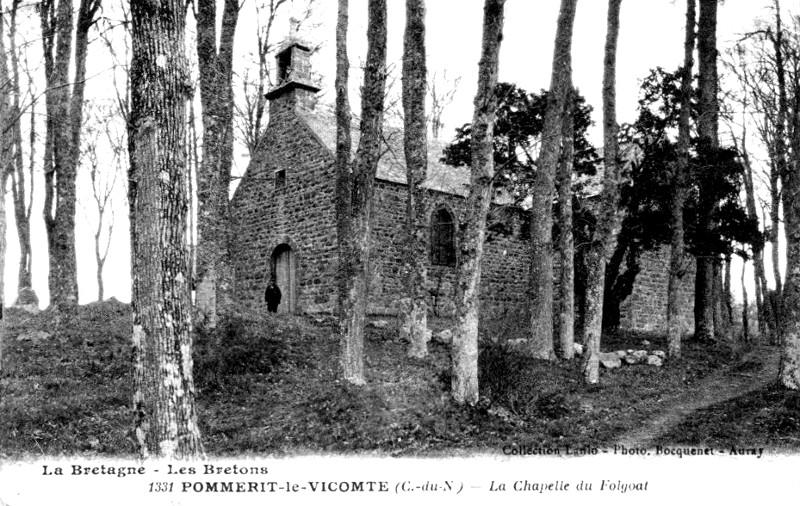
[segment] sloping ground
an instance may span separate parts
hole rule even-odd
[[[112,300],[101,304],[82,306],[75,315],[69,317],[47,312],[32,316],[22,310],[8,309],[2,331],[3,361],[0,373],[0,457],[69,454],[83,452],[105,454],[130,454],[134,449],[132,436],[130,346],[130,311],[128,306]],[[33,331],[45,334],[32,335]]]
[[[779,348],[761,346],[748,353],[739,361],[712,374],[700,381],[690,390],[679,391],[665,398],[657,407],[641,427],[622,435],[617,444],[628,447],[641,447],[650,448],[657,444],[676,443],[695,445],[730,443],[730,438],[720,438],[714,434],[713,428],[720,428],[718,422],[709,425],[704,438],[692,438],[690,427],[699,423],[715,410],[729,412],[725,407],[734,407],[739,399],[763,395],[765,390],[777,389],[774,384],[777,377],[779,358]],[[732,409],[733,413],[739,415],[744,414],[741,409]],[[745,442],[738,438],[739,443]]]
[[[339,344],[333,322],[309,318],[247,313],[227,323],[220,335],[196,334],[195,375],[198,394],[198,413],[206,452],[211,455],[275,455],[315,453],[376,453],[381,455],[420,456],[484,453],[499,454],[519,446],[560,450],[609,446],[621,440],[637,443],[687,441],[681,424],[702,414],[704,418],[692,422],[695,445],[716,433],[719,417],[731,415],[732,402],[746,402],[747,396],[722,404],[713,404],[761,383],[743,375],[772,368],[775,352],[768,349],[762,363],[760,352],[743,358],[709,345],[686,343],[684,360],[664,367],[632,366],[604,373],[600,385],[584,386],[579,363],[565,364],[534,361],[501,345],[484,345],[480,357],[481,404],[473,409],[454,406],[449,397],[449,348],[432,342],[430,359],[409,360],[393,320],[386,329],[369,328],[365,357],[368,385],[358,389],[338,380]],[[9,309],[4,335],[5,353],[0,380],[0,458],[69,454],[134,457],[131,410],[130,315],[128,306],[112,301],[81,307],[71,318],[46,312],[35,315]],[[761,415],[730,426],[730,437],[798,450],[796,404],[782,393],[752,399],[745,409],[758,404]],[[641,347],[664,349],[659,336],[630,335],[604,337],[607,350]],[[438,330],[449,322],[433,320]]]
[[[709,389],[718,389],[720,395],[710,394],[705,403],[699,404],[692,410],[687,410],[681,418],[676,420],[653,438],[654,444],[682,444],[694,446],[710,446],[728,449],[734,447],[748,447],[767,448],[774,452],[795,453],[800,449],[800,393],[786,390],[777,383],[778,350],[770,348],[753,355],[747,360],[735,365],[725,372],[728,377],[738,377],[735,384],[739,386],[738,390],[715,381],[709,383]]]

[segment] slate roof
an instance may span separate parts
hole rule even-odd
[[[455,167],[444,164],[440,160],[445,144],[429,140],[427,177],[423,187],[433,190],[465,197],[469,190],[470,171],[468,167]],[[376,178],[385,181],[406,184],[406,176],[402,129],[384,127],[383,153],[379,161]],[[331,153],[335,155],[336,145],[336,123],[334,111],[321,105],[313,110],[303,110],[297,112]],[[353,153],[357,148],[360,135],[357,121],[353,119],[351,132]]]

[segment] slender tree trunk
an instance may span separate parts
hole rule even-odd
[[[6,191],[7,174],[0,166],[0,320],[2,320],[2,316],[5,305],[4,295],[5,277],[5,266],[7,246],[6,231],[7,226],[6,221],[5,199]],[[2,357],[1,350],[2,346],[0,342],[0,360]]]
[[[344,336],[346,332],[347,306],[348,289],[352,274],[348,256],[348,243],[350,235],[351,195],[350,165],[351,151],[351,113],[348,96],[349,62],[347,52],[348,0],[338,0],[338,11],[336,33],[336,76],[335,80],[337,136],[335,168],[336,174],[336,193],[335,200],[337,224],[337,243],[339,268],[337,272],[338,305],[337,310],[341,328],[340,332]],[[347,341],[342,339],[342,356],[346,356],[351,351],[346,347]]]
[[[742,341],[748,344],[751,340],[749,329],[749,302],[746,281],[746,262],[743,262],[741,278],[740,280],[742,288],[743,305],[742,312]]]
[[[559,205],[559,227],[558,250],[561,262],[559,290],[558,329],[558,335],[561,357],[566,360],[572,360],[574,355],[574,251],[572,207],[572,180],[574,153],[574,120],[573,116],[574,102],[574,90],[570,90],[565,105],[565,109],[562,125],[562,149],[557,176],[558,197]]]
[[[699,102],[700,113],[697,122],[701,150],[714,150],[718,148],[718,121],[719,109],[717,99],[718,82],[717,69],[716,27],[717,21],[717,0],[699,0],[698,45],[699,75],[698,86],[700,95]],[[695,284],[695,338],[701,340],[713,339],[716,334],[714,324],[714,280],[713,255],[706,250],[697,255],[697,266]],[[706,185],[701,182],[700,189],[700,207],[698,228],[702,231],[709,231],[710,227],[709,215],[713,208],[714,203],[708,201]]]
[[[618,133],[618,126],[616,118],[616,58],[619,30],[620,0],[609,0],[608,6],[607,32],[604,61],[603,96],[604,166],[604,185],[601,197],[601,210],[587,257],[587,283],[585,329],[584,341],[586,348],[585,354],[584,373],[586,382],[591,384],[599,382],[599,359],[602,324],[605,265],[614,248],[621,218],[619,207],[620,194],[619,189],[620,179]]]
[[[7,173],[0,168],[0,325],[4,318],[5,301],[4,298],[5,276],[5,267],[7,247],[6,231],[7,227],[6,218],[5,201]],[[0,371],[3,370],[2,364],[3,360],[3,350],[4,332],[0,332]]]
[[[531,267],[531,322],[530,351],[533,357],[551,360],[555,357],[553,339],[553,247],[552,240],[554,181],[561,151],[562,131],[562,120],[572,85],[571,43],[577,0],[562,0],[559,14],[555,39],[550,89],[542,134],[542,146],[534,181],[531,212],[536,218],[532,220]]]
[[[5,267],[7,246],[6,228],[7,230],[5,203],[6,205],[6,194],[7,180],[14,170],[14,161],[12,157],[13,128],[11,130],[9,110],[10,106],[8,93],[0,95],[0,147],[0,325],[2,324],[5,302],[4,296],[5,280]],[[9,81],[9,72],[5,41],[5,18],[0,4],[0,82],[6,85]],[[3,337],[0,335],[0,371],[2,371],[3,347]],[[0,328],[1,335],[4,329]]]
[[[406,249],[406,270],[408,274],[408,297],[410,303],[404,326],[409,345],[408,356],[420,358],[427,356],[428,331],[427,326],[427,255],[428,245],[427,208],[423,184],[427,174],[427,128],[425,110],[426,81],[425,14],[425,0],[406,0],[406,24],[404,42],[403,72],[404,147],[407,179],[407,232],[409,240]]]
[[[0,326],[3,322],[5,306],[4,292],[5,286],[5,269],[7,245],[6,233],[7,229],[5,203],[6,185],[8,173],[0,165]],[[4,329],[0,328],[0,371],[3,371],[3,365]]]
[[[17,45],[17,15],[21,0],[12,0],[9,29],[9,36],[11,71],[10,79],[12,100],[11,113],[15,118],[20,118],[13,124],[14,162],[14,172],[12,176],[12,194],[15,220],[20,252],[18,275],[18,294],[24,294],[21,300],[18,296],[18,301],[25,304],[35,301],[38,305],[38,300],[32,286],[32,254],[30,232],[30,223],[33,186],[33,163],[35,158],[36,140],[35,103],[30,104],[30,133],[29,158],[31,162],[30,171],[30,190],[26,186],[27,176],[22,147],[23,143],[21,122],[19,51]]]
[[[199,0],[197,14],[197,49],[202,110],[203,134],[202,161],[199,165],[197,175],[198,206],[197,239],[197,290],[196,307],[203,322],[212,328],[216,326],[219,311],[229,307],[233,282],[229,258],[229,242],[230,218],[228,197],[233,154],[233,113],[232,68],[235,32],[238,20],[239,2],[235,0],[225,0],[218,44],[217,39],[217,0]]]
[[[770,343],[775,330],[775,322],[770,319],[772,312],[768,310],[766,303],[766,294],[767,288],[765,271],[763,259],[763,241],[759,238],[752,246],[756,310],[759,331]],[[746,141],[747,136],[746,121],[743,121],[742,141],[740,150],[742,154],[744,169],[745,200],[748,217],[752,220],[758,220],[757,207],[756,209],[752,166],[750,162]]]
[[[191,91],[191,79],[185,51],[185,5],[177,0],[167,0],[157,3],[141,0],[131,0],[132,58],[130,72],[131,94],[131,116],[129,124],[129,150],[130,158],[129,191],[131,247],[135,432],[142,456],[170,459],[198,457],[202,450],[195,409],[195,394],[192,373],[191,311],[186,218],[188,206],[186,144],[186,107]]]
[[[714,326],[716,330],[716,336],[717,340],[726,340],[730,344],[734,344],[730,332],[730,327],[726,307],[724,277],[724,268],[722,260],[718,258],[713,261],[713,300]]]
[[[14,161],[12,157],[13,142],[13,131],[11,123],[12,119],[10,112],[9,93],[2,93],[0,97],[0,323],[2,323],[5,304],[4,293],[5,283],[5,267],[7,247],[6,231],[7,227],[6,208],[5,210],[7,181],[14,171]],[[10,80],[8,62],[5,43],[5,17],[0,3],[0,82],[3,86],[7,86]],[[2,369],[2,336],[0,336],[0,372]],[[0,329],[1,334],[4,329]]]
[[[771,224],[770,229],[769,238],[771,246],[771,255],[772,271],[775,287],[775,292],[778,298],[781,296],[783,283],[779,260],[780,260],[780,238],[779,233],[781,220],[780,216],[781,190],[779,183],[781,177],[781,173],[776,162],[772,160],[770,174],[770,194],[771,198],[770,207],[770,220]]]
[[[370,257],[371,211],[373,203],[374,184],[380,152],[383,127],[384,99],[386,79],[386,43],[387,35],[386,0],[369,0],[368,13],[368,46],[362,93],[362,107],[359,146],[352,164],[352,174],[350,198],[350,220],[347,242],[346,270],[350,275],[347,281],[346,297],[343,303],[343,319],[341,323],[342,353],[341,360],[345,380],[356,385],[364,384],[363,349],[365,320],[370,276]]]
[[[94,236],[95,242],[96,277],[98,291],[97,300],[101,302],[104,300],[104,289],[103,274],[105,259],[104,255],[101,252],[100,243],[100,239],[103,221],[103,213],[100,213],[98,223],[98,227],[95,232]]]
[[[479,398],[478,373],[478,341],[481,265],[486,227],[486,219],[491,200],[492,179],[494,175],[493,150],[493,137],[497,106],[496,90],[499,66],[499,55],[503,29],[505,0],[485,0],[484,9],[482,45],[472,127],[471,166],[470,189],[466,204],[465,228],[460,243],[460,253],[456,299],[456,315],[455,330],[452,345],[452,378],[451,389],[454,400],[459,404],[476,404]]]
[[[733,321],[732,292],[732,258],[730,254],[727,254],[725,258],[723,284],[723,310],[726,323],[729,328],[732,327]]]
[[[686,199],[690,141],[693,55],[695,43],[695,31],[696,9],[695,0],[687,0],[684,51],[684,60],[681,79],[681,106],[679,118],[678,159],[674,165],[673,180],[673,187],[670,205],[671,246],[667,301],[667,320],[668,350],[670,358],[679,358],[681,354],[681,339],[682,335],[681,320],[680,286],[685,270],[685,252],[683,212]]]
[[[189,103],[188,128],[188,138],[189,146],[187,152],[189,170],[188,181],[189,206],[188,217],[188,224],[190,256],[190,270],[193,289],[196,290],[197,256],[197,239],[196,235],[197,221],[197,211],[193,197],[196,190],[196,180],[200,162],[198,146],[198,137],[196,129],[196,117],[193,99]]]
[[[775,55],[775,73],[777,78],[778,92],[778,102],[777,117],[775,121],[773,173],[771,175],[771,192],[773,196],[771,208],[771,217],[772,223],[771,232],[773,273],[775,281],[775,299],[774,312],[776,316],[778,333],[777,338],[782,339],[782,330],[783,312],[785,308],[783,293],[783,284],[779,264],[779,218],[780,194],[777,185],[779,179],[783,182],[783,191],[786,191],[785,179],[789,168],[787,148],[787,123],[789,114],[788,105],[784,45],[784,33],[782,25],[780,0],[774,0],[775,20],[775,33],[772,39]],[[787,211],[784,198],[784,216]],[[788,242],[788,232],[786,236]]]

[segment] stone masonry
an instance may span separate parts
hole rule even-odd
[[[624,329],[666,332],[667,292],[669,256],[670,248],[666,246],[657,250],[643,252],[639,260],[640,268],[631,295],[620,305],[620,327]],[[681,313],[680,322],[684,333],[693,332],[694,324],[694,315],[693,311],[694,293],[695,263],[691,257],[687,257],[685,272],[680,284],[679,292]]]
[[[279,85],[266,95],[270,102],[270,120],[259,151],[252,159],[234,195],[231,205],[233,221],[233,252],[238,303],[254,308],[264,308],[263,294],[269,279],[276,278],[283,294],[282,307],[296,313],[334,313],[336,306],[336,280],[337,259],[334,191],[335,119],[331,110],[314,106],[317,88],[310,80],[309,47],[298,40],[289,40],[277,54]],[[379,163],[373,211],[373,246],[369,309],[372,314],[396,314],[405,295],[402,256],[406,202],[405,181],[401,130],[385,129],[385,151]],[[526,211],[510,205],[498,194],[490,212],[482,271],[481,298],[485,318],[516,318],[524,325],[528,320],[529,243]],[[463,219],[469,172],[467,168],[447,166],[440,162],[441,146],[430,146],[427,182],[429,215],[444,208],[454,220],[456,236]],[[644,266],[635,290],[623,309],[623,324],[638,329],[658,329],[665,313],[666,287],[664,261],[653,260]],[[453,313],[456,272],[455,265],[429,265],[429,286],[432,310],[441,316]],[[353,127],[353,148],[358,144],[358,130]]]

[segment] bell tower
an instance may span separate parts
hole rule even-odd
[[[297,33],[299,25],[298,21],[292,17],[289,38],[283,43],[276,55],[276,84],[264,97],[270,101],[270,112],[279,107],[299,108],[310,108],[313,97],[320,89],[312,80],[310,59],[311,49],[309,45],[298,37]]]

